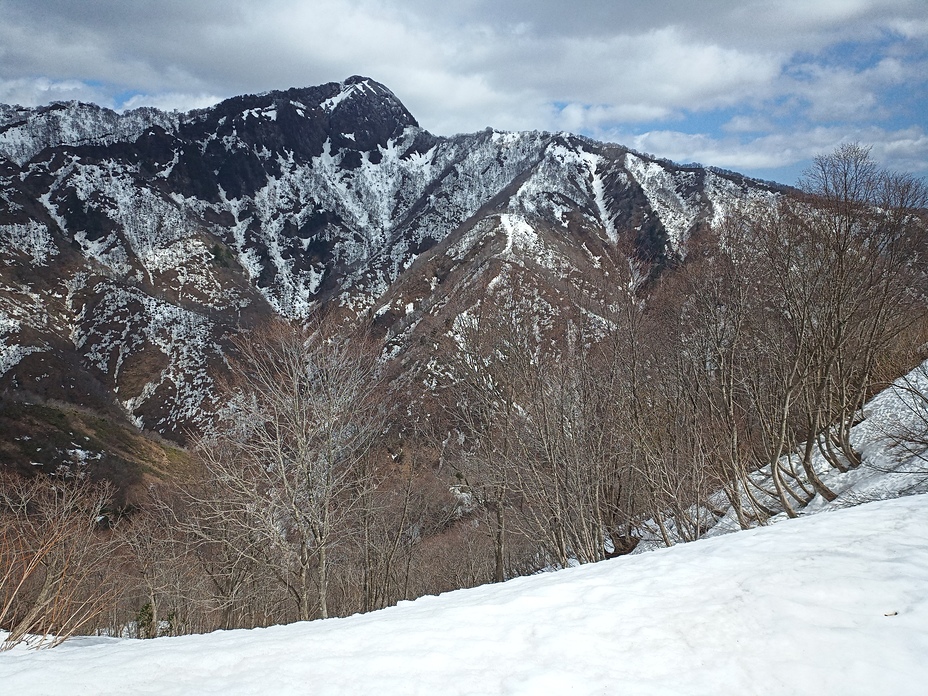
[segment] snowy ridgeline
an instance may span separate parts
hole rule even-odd
[[[155,125],[171,132],[176,129],[180,116],[173,112],[163,112],[150,107],[137,108],[120,114],[96,105],[72,101],[32,108],[0,104],[0,157],[5,157],[22,166],[46,148],[62,145],[107,145],[117,142],[134,140],[147,129]]]
[[[141,641],[95,638],[73,638],[54,650],[29,651],[22,647],[0,655],[0,683],[8,694],[219,694],[380,694],[676,694],[923,694],[928,673],[928,539],[928,496],[921,495],[871,504],[663,550],[423,599],[370,614],[263,629]]]
[[[621,257],[635,286],[687,252],[688,238],[706,222],[719,223],[728,211],[774,198],[776,188],[728,173],[659,161],[618,146],[564,133],[484,131],[441,138],[426,132],[385,85],[357,76],[340,83],[235,98],[184,115],[145,108],[121,113],[78,101],[33,108],[0,106],[0,200],[0,376],[52,392],[58,387],[32,368],[41,362],[90,365],[137,425],[172,436],[210,416],[215,390],[203,368],[219,354],[221,338],[247,314],[306,318],[324,301],[360,315],[372,309],[391,333],[393,355],[414,344],[426,315],[444,322],[462,299],[522,268],[542,311],[555,316],[571,300],[543,301],[564,278],[606,278],[611,261]],[[145,381],[136,366],[169,363]],[[46,278],[25,288],[14,278]],[[434,274],[426,284],[418,273],[427,265]],[[87,402],[76,390],[66,398]]]
[[[839,499],[827,505],[815,499],[803,513],[834,511],[760,528],[604,562],[421,599],[371,614],[270,628],[141,641],[104,638],[73,638],[51,651],[33,651],[21,646],[0,655],[0,682],[10,694],[122,694],[130,691],[151,694],[393,694],[767,694],[924,694],[928,673],[928,495],[906,495],[923,492],[928,484],[923,445],[890,446],[902,432],[925,432],[928,370],[923,366],[869,402],[854,437],[865,459],[860,470],[828,478]],[[732,521],[723,519],[712,534],[724,533]],[[841,510],[860,502],[904,495]]]

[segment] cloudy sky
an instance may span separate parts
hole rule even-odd
[[[485,128],[569,130],[683,162],[702,162],[792,184],[810,157],[850,140],[872,145],[874,156],[886,166],[928,176],[928,2],[924,0],[355,0],[0,0],[0,102],[34,105],[61,99],[90,100],[119,110],[145,104],[185,110],[238,94],[337,81],[359,73],[389,86],[426,128],[441,135]]]

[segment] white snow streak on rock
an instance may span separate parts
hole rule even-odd
[[[690,229],[696,221],[698,208],[687,201],[678,193],[677,186],[684,183],[686,178],[696,176],[692,173],[681,172],[674,175],[655,162],[649,162],[628,152],[625,166],[642,188],[652,208],[658,216],[668,233],[672,248],[677,251],[681,250]]]
[[[597,155],[581,150],[580,157],[589,170],[592,191],[596,207],[609,240],[614,244],[618,242],[618,234],[613,223],[612,218],[607,209],[604,194],[604,184],[599,168],[603,163],[603,159]]]

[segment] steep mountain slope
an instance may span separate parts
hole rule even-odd
[[[392,356],[423,340],[421,318],[431,316],[431,330],[446,325],[498,277],[558,302],[553,287],[563,277],[615,266],[625,282],[642,283],[685,255],[689,236],[743,199],[774,195],[769,186],[731,174],[671,163],[567,134],[483,132],[444,138],[426,132],[386,86],[354,76],[342,83],[233,98],[210,108],[179,115],[144,108],[120,115],[90,104],[66,103],[36,109],[0,106],[0,388],[9,398],[54,400],[130,417],[139,426],[180,438],[209,412],[226,336],[272,313],[300,319],[322,303],[351,315],[365,315],[392,338]]]

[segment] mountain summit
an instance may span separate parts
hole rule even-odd
[[[180,438],[210,411],[226,338],[266,315],[302,318],[321,305],[367,319],[392,340],[391,359],[422,365],[433,343],[426,338],[447,327],[494,282],[514,283],[555,301],[554,286],[567,275],[597,273],[640,286],[686,255],[690,238],[741,200],[774,195],[771,186],[733,174],[660,160],[621,147],[563,133],[485,131],[442,138],[425,131],[387,86],[357,75],[339,83],[236,97],[183,115],[146,108],[121,113],[74,101],[35,108],[0,106],[0,385],[5,399],[63,403],[128,417],[138,426]],[[45,466],[53,456],[45,452],[34,462]]]

